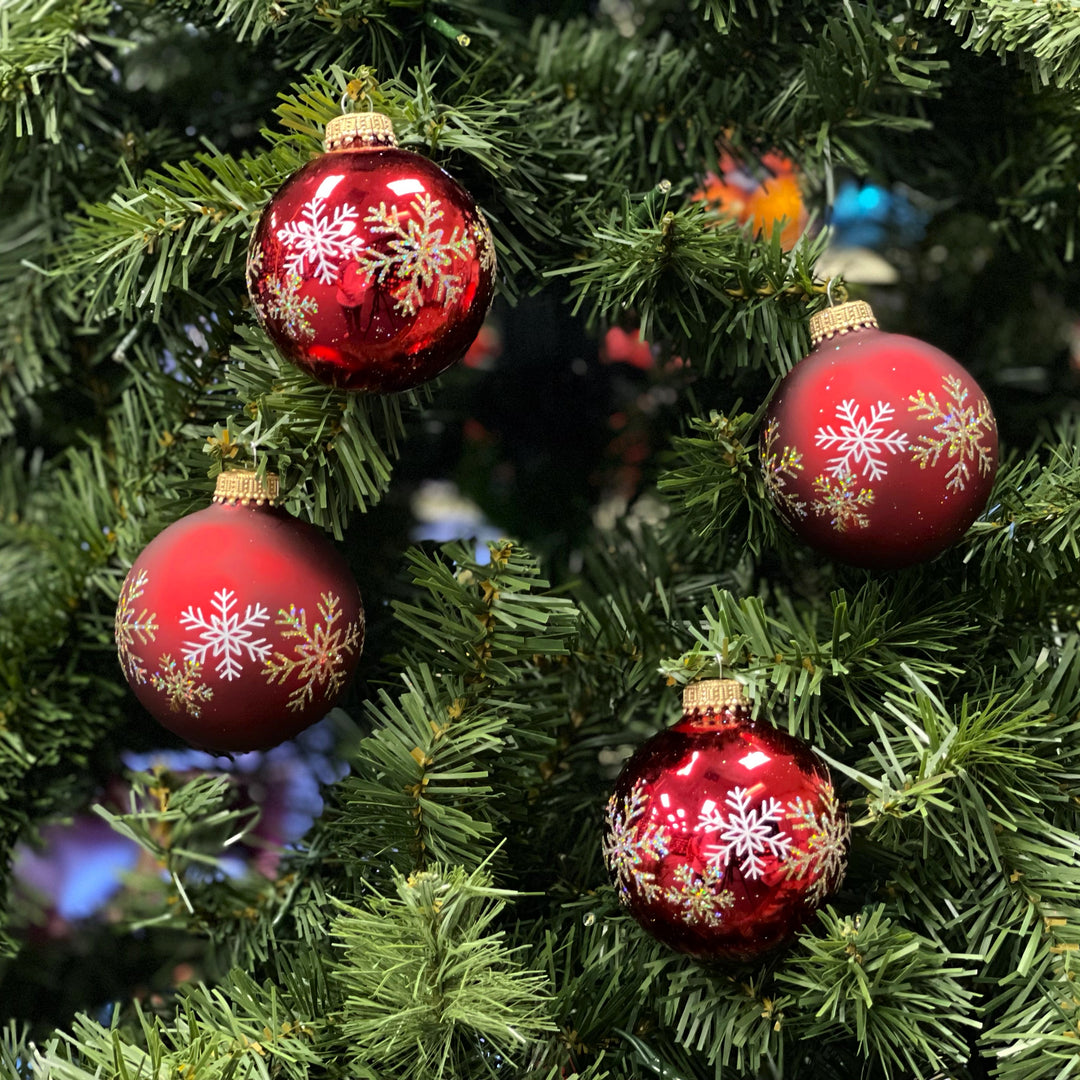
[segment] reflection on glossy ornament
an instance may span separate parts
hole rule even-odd
[[[812,350],[782,381],[763,419],[760,452],[766,487],[780,515],[803,541],[831,558],[863,568],[893,569],[932,559],[961,537],[985,506],[997,473],[997,426],[986,395],[966,370],[940,350],[914,338],[879,331],[869,304],[853,302],[826,309],[811,317]]]
[[[178,520],[157,536],[136,559],[121,589],[115,619],[115,639],[123,672],[139,701],[164,726],[198,749],[237,752],[270,747],[294,736],[326,715],[340,698],[356,666],[364,640],[364,617],[359,591],[344,560],[316,528],[273,506],[278,478],[269,473],[264,484],[254,473],[237,471],[219,475],[214,505]]]
[[[338,116],[326,126],[326,152],[293,175],[267,205],[252,236],[247,265],[248,288],[256,314],[280,353],[322,382],[342,389],[387,392],[411,389],[441,372],[464,356],[480,329],[493,296],[496,252],[487,223],[469,195],[444,171],[425,157],[397,147],[390,120],[377,112]]]
[[[681,721],[648,740],[626,763],[608,805],[603,844],[605,860],[622,901],[645,930],[672,948],[702,960],[751,961],[788,941],[838,887],[846,865],[849,830],[847,814],[836,795],[827,767],[804,742],[761,721],[754,721],[740,684],[731,680],[705,680],[685,689]]]

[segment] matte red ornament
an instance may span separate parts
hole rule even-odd
[[[326,715],[340,697],[360,658],[365,626],[360,594],[346,563],[320,531],[272,505],[277,492],[277,477],[268,473],[265,486],[253,472],[232,472],[219,475],[214,505],[176,521],[156,537],[136,559],[122,587],[115,618],[115,637],[122,669],[138,699],[161,724],[201,750],[238,752],[269,747],[291,738]]]
[[[865,568],[894,569],[932,559],[960,538],[985,506],[995,479],[998,455],[996,422],[985,394],[964,368],[940,350],[911,337],[881,332],[867,303],[855,302],[828,309],[811,318],[812,350],[782,381],[764,417],[760,448],[766,486],[780,515],[804,542],[833,559]]]
[[[280,353],[320,381],[337,388],[385,393],[413,388],[441,373],[464,355],[480,330],[493,296],[496,255],[489,227],[471,197],[444,171],[424,156],[398,148],[389,119],[377,112],[339,116],[326,125],[326,152],[296,172],[268,203],[252,235],[247,264],[247,286],[257,316]]]
[[[751,961],[788,941],[838,887],[846,866],[849,826],[846,810],[835,794],[828,769],[805,742],[762,721],[754,721],[738,681],[706,679],[685,689],[682,720],[645,742],[625,765],[608,804],[603,844],[605,860],[622,901],[645,930],[670,947],[705,961]]]

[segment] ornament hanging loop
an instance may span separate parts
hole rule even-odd
[[[827,279],[825,291],[827,300],[830,307],[836,307],[838,302],[834,292],[837,287],[835,277],[831,277]],[[847,290],[841,285],[838,290],[841,294],[840,303],[846,302],[847,298]]]
[[[366,100],[368,113],[375,113],[375,100],[373,91],[380,87],[374,76],[374,68],[361,68],[357,77],[350,80],[347,84],[341,97],[340,106],[342,114],[346,115],[357,112],[355,107],[358,102]]]

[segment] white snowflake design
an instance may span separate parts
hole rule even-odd
[[[946,473],[948,490],[963,491],[971,475],[971,466],[977,462],[980,475],[988,475],[992,469],[992,455],[989,447],[983,445],[983,436],[995,431],[996,425],[985,397],[980,397],[977,405],[966,405],[969,393],[958,376],[946,375],[943,380],[943,395],[952,400],[940,405],[935,394],[922,391],[909,396],[909,411],[920,413],[919,421],[940,421],[933,426],[939,437],[919,435],[919,445],[912,448],[913,459],[923,468],[936,465],[943,452],[949,460],[956,459]]]
[[[460,276],[449,271],[455,259],[471,259],[475,252],[474,240],[456,225],[449,237],[444,239],[444,230],[434,226],[444,215],[439,201],[425,192],[419,199],[412,199],[409,210],[399,211],[396,204],[371,207],[364,221],[370,225],[372,234],[394,237],[386,243],[386,251],[370,245],[358,257],[359,266],[368,279],[384,285],[391,278],[395,283],[391,290],[396,309],[402,314],[412,316],[428,302],[451,304],[462,295],[463,286]],[[434,289],[434,294],[426,299],[424,290]]]
[[[782,509],[786,509],[799,518],[805,518],[807,513],[805,502],[795,497],[793,493],[787,490],[788,481],[796,478],[798,473],[803,471],[802,454],[793,447],[785,445],[779,453],[775,446],[779,436],[779,423],[773,418],[766,427],[763,440],[763,457],[762,464],[765,486],[776,504]]]
[[[286,333],[293,339],[312,339],[315,335],[315,329],[308,320],[306,315],[318,313],[318,303],[313,296],[301,296],[300,290],[303,280],[296,272],[288,272],[282,277],[275,277],[269,280],[268,285],[270,299],[266,307],[264,316],[275,320],[281,323]]]
[[[648,896],[655,892],[655,872],[643,868],[646,861],[653,863],[667,855],[669,840],[664,826],[651,826],[642,820],[648,804],[642,781],[638,781],[627,796],[620,801],[615,794],[608,801],[606,815],[606,828],[603,840],[603,853],[607,866],[614,877],[620,898],[624,903],[628,902],[630,885],[635,882],[641,891]]]
[[[252,632],[265,624],[269,616],[268,609],[261,604],[247,605],[242,619],[234,609],[237,605],[236,593],[230,589],[223,588],[214,592],[213,612],[207,619],[201,607],[190,606],[180,617],[181,624],[189,629],[201,631],[199,639],[182,643],[183,659],[205,665],[208,654],[221,658],[215,669],[220,677],[231,681],[241,674],[243,666],[242,656],[245,652],[249,661],[265,662],[273,647],[263,638],[253,639]]]
[[[159,625],[154,621],[157,615],[146,608],[136,612],[135,603],[143,594],[150,577],[145,569],[140,569],[134,577],[129,574],[119,595],[114,624],[114,634],[121,665],[128,679],[140,683],[146,683],[147,670],[141,657],[132,651],[137,639],[139,644],[146,645],[154,641]]]
[[[364,247],[364,238],[355,234],[359,218],[359,209],[345,202],[334,208],[330,217],[325,216],[325,198],[315,195],[302,209],[301,217],[285,224],[277,230],[277,238],[289,251],[284,263],[285,271],[303,276],[309,265],[320,283],[331,284],[337,279],[342,262],[360,255]]]
[[[839,884],[845,870],[847,849],[850,835],[850,824],[831,784],[825,781],[820,788],[820,797],[823,808],[820,813],[814,804],[805,802],[801,797],[788,804],[789,818],[794,832],[809,835],[795,837],[801,846],[796,845],[790,853],[788,868],[788,877],[813,877],[804,898],[808,903],[816,905],[832,892]]]
[[[740,868],[745,876],[755,879],[762,877],[766,868],[765,856],[769,855],[783,862],[787,857],[793,839],[778,828],[784,819],[783,806],[774,798],[770,797],[755,808],[751,807],[752,791],[735,786],[724,801],[732,812],[725,818],[716,804],[708,805],[700,813],[696,831],[720,831],[719,844],[712,844],[705,849],[709,854],[709,866],[721,877],[733,858],[740,859]]]
[[[681,864],[674,870],[674,883],[664,891],[664,899],[680,907],[683,911],[682,918],[687,923],[703,923],[711,928],[721,925],[724,911],[731,908],[735,902],[734,894],[728,889],[719,888],[721,877],[713,867],[706,867],[705,874],[699,875],[688,864]]]
[[[871,488],[858,488],[856,478],[852,472],[844,472],[834,479],[822,474],[815,478],[813,485],[817,497],[812,504],[816,516],[828,516],[830,523],[837,532],[844,532],[850,527],[865,528],[869,526],[869,518],[863,511],[874,503],[874,494]]]
[[[829,462],[827,471],[836,478],[848,473],[861,474],[873,482],[883,478],[887,471],[885,455],[899,453],[908,447],[908,435],[895,428],[887,433],[884,426],[893,418],[894,406],[879,400],[871,409],[869,417],[860,416],[860,406],[852,399],[844,399],[837,408],[836,412],[841,430],[835,431],[832,425],[819,427],[815,435],[815,446],[839,451]]]

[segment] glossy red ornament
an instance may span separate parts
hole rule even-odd
[[[447,173],[425,157],[397,147],[389,119],[375,112],[338,116],[326,126],[326,152],[293,174],[266,206],[252,237],[247,262],[247,286],[257,316],[280,353],[322,382],[338,388],[386,393],[413,388],[441,373],[465,354],[481,327],[493,296],[496,256],[490,230],[473,200]]]
[[[645,929],[668,946],[702,960],[749,961],[787,942],[839,885],[846,865],[849,827],[846,811],[837,798],[826,766],[803,741],[762,721],[754,721],[740,685],[732,680],[706,680],[685,689],[682,720],[645,742],[623,767],[607,809],[603,846],[605,859],[621,900]]]
[[[346,563],[320,531],[272,505],[278,478],[269,474],[265,487],[252,472],[232,472],[219,475],[214,505],[176,521],[156,537],[136,559],[122,587],[115,618],[115,636],[122,669],[138,699],[161,724],[201,750],[237,752],[270,747],[292,737],[327,714],[339,698],[360,659],[365,627],[359,591]]]
[[[836,560],[863,568],[893,569],[932,559],[961,537],[986,504],[997,470],[997,427],[988,399],[974,379],[944,352],[914,338],[879,331],[868,304],[857,302],[827,309],[811,318],[812,350],[782,381],[764,417],[760,446],[765,482],[774,504],[791,529],[808,545]]]

